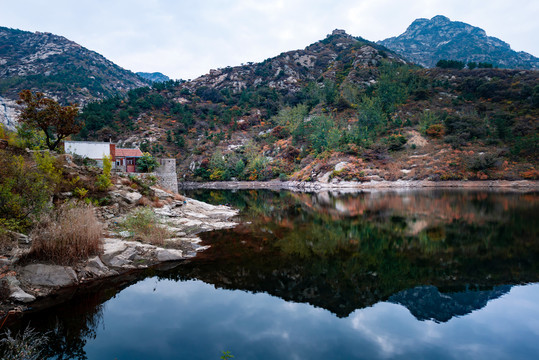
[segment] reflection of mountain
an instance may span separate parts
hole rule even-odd
[[[333,194],[301,194],[265,191],[226,192],[211,191],[202,194],[201,200],[227,202],[241,209],[241,215],[248,224],[226,231],[202,234],[202,238],[212,246],[183,268],[183,275],[169,275],[199,279],[222,288],[264,292],[295,302],[303,302],[327,309],[340,317],[346,317],[354,310],[372,305],[402,291],[422,285],[430,285],[459,292],[466,289],[467,284],[477,284],[483,288],[500,285],[539,281],[539,224],[535,220],[539,205],[537,194],[529,194],[462,191],[424,191],[377,193],[360,193],[337,196]],[[427,225],[413,231],[409,224],[417,222],[418,213],[424,214]],[[342,208],[351,210],[344,214]]]
[[[405,306],[418,320],[433,320],[436,322],[445,322],[456,316],[460,316],[468,314],[475,310],[485,307],[488,301],[496,299],[509,292],[512,286],[508,285],[494,286],[491,290],[467,290],[462,292],[442,293],[434,286],[421,286],[402,291],[389,297],[388,301]]]
[[[489,300],[497,298],[510,290],[511,285],[539,281],[539,224],[536,220],[539,207],[536,194],[499,194],[487,192],[430,192],[419,194],[360,194],[319,198],[314,194],[294,194],[287,192],[253,191],[232,193],[211,191],[198,198],[231,205],[240,209],[244,224],[232,229],[201,234],[201,238],[212,247],[176,268],[149,270],[146,274],[136,273],[89,289],[92,295],[84,294],[70,302],[42,312],[32,318],[32,327],[48,329],[55,327],[57,314],[62,314],[54,348],[49,349],[49,353],[82,354],[87,337],[93,336],[100,317],[102,303],[127,286],[149,275],[178,280],[198,279],[219,288],[267,293],[288,301],[306,303],[326,309],[340,317],[346,317],[355,310],[371,306],[383,300],[405,305],[418,320],[431,319],[442,322],[485,306]],[[414,218],[416,209],[425,209],[436,203],[439,221],[436,227],[414,234],[407,229],[409,220]],[[363,214],[343,215],[329,212],[337,202],[353,208],[357,203],[366,206]],[[470,214],[462,218],[443,215],[448,206],[453,214]],[[471,291],[466,284],[478,284]]]

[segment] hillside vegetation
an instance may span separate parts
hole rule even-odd
[[[352,37],[341,31],[336,31],[325,39],[302,50],[285,53],[260,63],[216,70],[191,82],[171,81],[129,91],[126,97],[116,97],[86,105],[81,116],[86,125],[81,134],[82,138],[114,140],[125,146],[137,146],[158,156],[171,156],[178,160],[180,178],[185,180],[214,181],[236,179],[251,180],[290,179],[308,181],[426,179],[440,180],[473,179],[537,179],[539,81],[538,72],[494,69],[422,69],[407,63],[389,50],[359,38]]]

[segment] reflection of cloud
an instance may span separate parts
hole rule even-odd
[[[397,318],[401,319],[407,316],[405,311],[399,306],[394,306],[384,303],[379,303],[370,308],[362,310],[358,310],[351,314],[349,318],[351,323],[352,328],[360,333],[362,337],[367,338],[372,343],[376,345],[382,357],[389,357],[401,354],[407,350],[407,348],[411,341],[397,332],[398,327],[389,327],[382,326],[397,320],[395,317],[387,322],[384,317],[390,314],[394,316],[398,314]],[[408,332],[409,336],[414,333]],[[394,322],[398,325],[399,321]]]

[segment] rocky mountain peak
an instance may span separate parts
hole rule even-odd
[[[331,34],[326,37],[334,36],[338,36],[351,37],[351,36],[347,34],[345,30],[339,29],[334,29]]]
[[[308,46],[304,49],[289,51],[259,63],[251,63],[240,66],[210,70],[209,74],[200,77],[184,85],[192,90],[196,88],[205,87],[221,90],[226,88],[236,93],[244,89],[265,86],[276,89],[297,92],[306,82],[325,79],[340,83],[344,80],[357,84],[370,85],[374,80],[377,66],[383,61],[406,63],[400,56],[377,44],[348,34],[344,30],[336,29],[324,39]]]
[[[433,67],[440,59],[456,60],[466,62],[489,62],[499,67],[506,68],[539,69],[539,59],[524,52],[518,53],[512,50],[508,44],[497,38],[488,36],[483,29],[458,21],[452,21],[443,15],[438,15],[430,19],[421,18],[416,20],[408,27],[404,33],[396,37],[392,37],[379,42],[381,44],[403,56],[425,67]]]

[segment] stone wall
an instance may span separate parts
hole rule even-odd
[[[159,185],[165,189],[178,193],[178,186],[176,168],[176,160],[173,158],[157,158],[160,165],[155,171],[156,175],[159,180]]]

